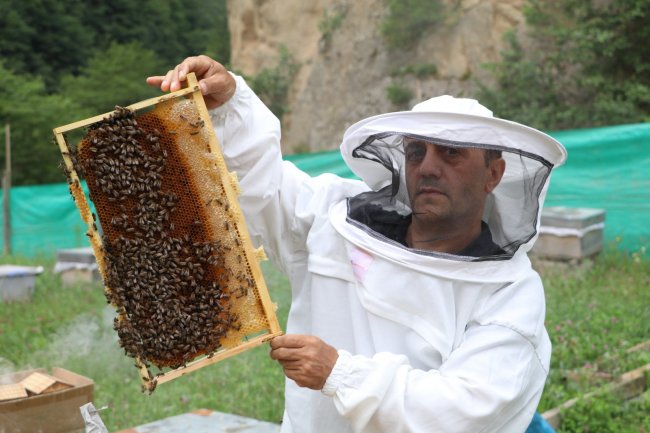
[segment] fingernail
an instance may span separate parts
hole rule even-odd
[[[202,94],[205,95],[207,94],[207,86],[205,82],[204,81],[200,81],[199,84],[201,91]]]

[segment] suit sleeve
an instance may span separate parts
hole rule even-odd
[[[282,160],[280,141],[280,122],[247,85],[242,77],[234,76],[237,88],[234,95],[226,104],[211,111],[211,117],[228,169],[236,172],[240,189],[239,203],[245,218],[254,245],[263,245],[268,256],[282,270],[289,275],[291,265],[304,255],[306,238],[315,215],[323,211],[331,201],[338,199],[353,190],[360,190],[360,182],[342,179],[332,175],[325,175],[313,179],[290,162]]]

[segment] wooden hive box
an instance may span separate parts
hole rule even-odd
[[[581,259],[595,255],[603,249],[603,238],[605,215],[605,211],[601,209],[558,207],[547,207],[542,210],[541,223],[539,236],[531,251],[536,256],[552,259]]]
[[[140,370],[144,390],[151,392],[160,384],[258,345],[281,333],[259,264],[265,253],[253,247],[237,199],[238,186],[236,176],[227,170],[194,74],[189,74],[187,88],[105,114],[53,129],[63,157],[71,193],[88,228],[87,233],[102,276],[108,301],[118,310],[115,327],[127,355],[134,357]],[[68,143],[68,134],[84,127],[85,134],[76,146]],[[86,182],[89,197],[98,215],[93,214],[83,188],[82,177]]]

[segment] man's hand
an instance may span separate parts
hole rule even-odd
[[[234,79],[228,72],[223,65],[204,55],[189,57],[184,60],[173,69],[168,71],[165,76],[151,76],[146,79],[147,84],[153,87],[159,87],[163,92],[180,90],[186,78],[187,74],[191,72],[195,73],[203,96],[208,109],[216,108],[229,100],[235,92],[236,84]]]
[[[300,386],[318,390],[322,389],[338,358],[338,351],[316,336],[289,334],[276,337],[270,342],[271,349],[270,356],[281,364],[287,377],[293,380]]]

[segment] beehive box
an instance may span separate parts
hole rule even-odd
[[[0,265],[0,301],[4,302],[29,300],[34,292],[36,276],[43,272],[43,268],[39,266],[37,267],[13,265]]]
[[[101,281],[101,278],[92,248],[87,247],[82,248],[62,249],[57,251],[57,261],[54,267],[54,272],[60,275],[63,286],[81,283],[95,283]]]
[[[227,171],[195,75],[189,74],[187,88],[72,124],[54,130],[64,161],[71,193],[88,227],[87,233],[104,282],[107,300],[117,308],[118,315],[114,325],[126,354],[135,358],[145,389],[151,392],[159,384],[258,345],[281,333],[259,264],[265,253],[252,245],[237,199],[238,186],[235,174]],[[97,215],[92,213],[79,178],[85,178]],[[68,143],[68,133],[85,128],[85,134],[77,144]]]
[[[603,247],[603,238],[605,215],[605,211],[601,209],[585,208],[553,207],[547,207],[542,210],[541,223],[538,239],[532,249],[532,253],[538,256],[551,259],[581,259],[592,256],[600,252]]]
[[[22,397],[13,397],[0,391],[0,433],[32,433],[37,432],[60,433],[83,433],[85,429],[83,420],[78,407],[93,400],[94,381],[65,369],[54,367],[49,375],[57,381],[46,388],[40,387],[38,383],[31,387],[36,393],[30,391]],[[0,376],[0,383],[5,387],[14,386],[18,388],[25,388],[21,383],[31,377],[36,373],[47,374],[45,369],[33,369]]]

